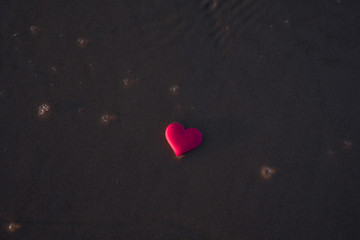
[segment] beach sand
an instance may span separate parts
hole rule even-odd
[[[0,48],[0,239],[184,239],[201,240],[278,239],[359,239],[359,178],[360,111],[359,104],[360,48],[360,4],[356,1],[284,1],[255,0],[201,1],[132,0],[122,1],[31,1],[9,0],[0,2],[1,35]],[[203,133],[203,144],[181,158],[176,158],[165,138],[166,125],[177,121],[187,128],[196,127]]]

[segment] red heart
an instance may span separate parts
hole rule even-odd
[[[190,128],[185,130],[183,126],[181,124],[177,123],[172,123],[166,128],[165,135],[168,142],[174,151],[177,157],[199,146],[202,140],[202,135],[200,131],[198,129],[194,128]]]

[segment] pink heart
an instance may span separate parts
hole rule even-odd
[[[190,128],[185,130],[183,126],[181,124],[177,123],[172,123],[166,128],[165,135],[168,142],[172,148],[175,153],[177,157],[199,146],[202,140],[202,135],[200,131],[198,129],[194,128]]]

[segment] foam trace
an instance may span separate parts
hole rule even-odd
[[[268,8],[267,0],[201,0],[201,6],[207,14],[211,20],[212,27],[211,32],[216,41],[220,46],[224,46],[231,37],[235,37],[243,32],[243,30],[247,28],[249,24],[249,22],[260,16],[265,15],[266,11]]]
[[[267,0],[201,0],[197,1],[185,1],[176,4],[172,1],[166,1],[166,3],[158,1],[152,5],[145,4],[141,7],[148,10],[143,11],[141,17],[145,23],[144,27],[150,36],[162,44],[166,45],[186,41],[191,37],[196,35],[200,32],[205,33],[206,39],[202,39],[202,45],[211,44],[215,44],[220,47],[227,44],[227,40],[240,34],[248,26],[250,21],[257,17],[264,15],[269,5]]]

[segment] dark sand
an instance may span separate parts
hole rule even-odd
[[[0,239],[62,239],[143,239],[180,240],[345,239],[360,239],[359,219],[360,145],[360,6],[358,0],[278,1],[263,0],[193,1],[148,0],[98,1],[38,1],[2,0],[0,4],[1,33],[0,99]],[[204,140],[201,146],[181,159],[176,159],[164,137],[165,127],[175,120],[187,127],[196,127],[203,132]],[[272,168],[270,176],[261,176],[261,169],[265,166]],[[45,106],[38,117],[40,104]]]

